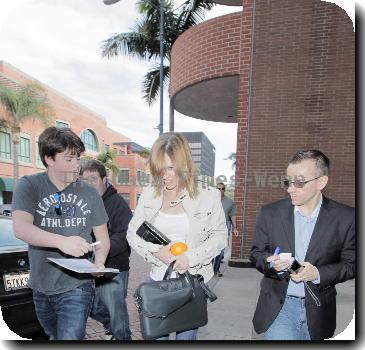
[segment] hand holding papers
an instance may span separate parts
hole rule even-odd
[[[109,268],[97,268],[93,263],[86,259],[58,258],[47,258],[47,259],[56,264],[62,267],[75,272],[80,273],[88,273],[92,274],[99,273],[117,273],[121,272],[117,269]]]

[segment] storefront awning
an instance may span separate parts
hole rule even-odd
[[[13,179],[9,178],[0,177],[0,192],[5,191],[13,192]]]

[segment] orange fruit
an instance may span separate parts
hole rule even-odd
[[[185,243],[181,242],[176,242],[178,243],[174,243],[170,248],[171,255],[172,254],[176,256],[183,254],[186,250],[187,252],[187,245]]]

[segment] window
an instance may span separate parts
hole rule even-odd
[[[129,169],[120,169],[120,172],[118,173],[118,177],[117,181],[119,185],[124,185],[129,184]]]
[[[191,149],[191,154],[194,155],[201,155],[201,149]]]
[[[0,158],[7,159],[11,159],[11,138],[9,133],[2,131],[0,131]]]
[[[110,150],[110,146],[108,144],[104,144],[104,152],[106,152]]]
[[[98,144],[97,139],[95,134],[92,130],[88,129],[87,129],[83,131],[81,135],[81,139],[83,142],[87,151],[91,151],[98,152]]]
[[[20,137],[20,143],[18,144],[19,150],[19,161],[26,163],[31,163],[30,150],[30,141],[29,139],[24,137]]]
[[[142,186],[146,186],[148,184],[149,180],[149,175],[144,172],[145,171],[139,170],[137,168],[137,185]]]
[[[44,167],[43,163],[42,162],[41,158],[39,154],[39,149],[38,138],[36,138],[36,165],[39,167]]]
[[[70,126],[70,124],[66,122],[60,121],[57,120],[56,123],[56,127],[59,128],[69,128]]]
[[[129,206],[130,202],[130,194],[128,193],[120,193],[120,194],[127,203]]]
[[[189,143],[189,147],[192,149],[201,149],[201,143],[199,142],[195,143]]]

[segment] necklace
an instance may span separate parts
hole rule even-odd
[[[170,200],[169,207],[174,207],[180,204],[182,201],[186,196],[186,194],[185,193],[181,193],[184,191],[180,191],[180,192],[176,194],[174,199],[171,200],[169,198],[166,198],[168,202]],[[175,185],[173,188],[169,188],[165,187],[165,189],[166,191],[170,191],[174,189],[177,187]],[[170,193],[172,192],[168,192]]]
[[[165,190],[170,191],[174,190],[177,186],[176,184],[174,187],[170,188],[169,189],[166,185]]]

